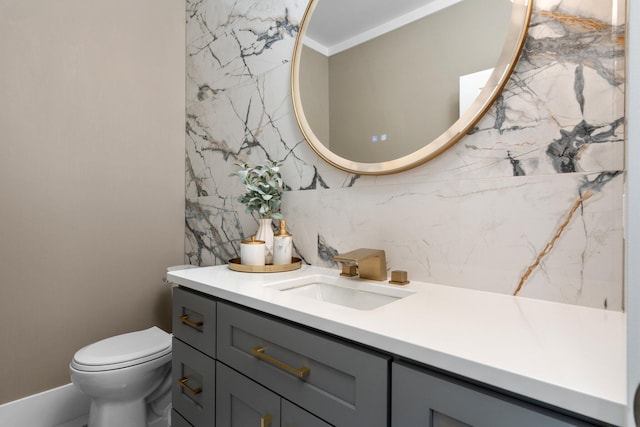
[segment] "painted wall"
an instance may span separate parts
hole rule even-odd
[[[70,382],[68,366],[76,349],[109,336],[155,325],[170,329],[170,290],[162,281],[167,266],[184,263],[184,4],[170,0],[110,1],[83,0],[37,1],[5,0],[0,3],[0,163],[0,269],[2,276],[0,303],[0,404]]]
[[[524,53],[503,95],[474,131],[433,161],[405,173],[379,177],[355,176],[336,170],[319,159],[302,138],[293,115],[290,92],[290,63],[295,35],[307,1],[297,0],[248,1],[212,0],[204,2],[187,1],[187,164],[186,255],[194,265],[221,264],[238,255],[240,240],[256,231],[257,223],[237,201],[242,186],[230,175],[236,161],[263,162],[268,159],[283,161],[283,174],[289,189],[284,196],[284,211],[293,234],[296,251],[309,264],[337,267],[331,257],[336,253],[360,247],[385,248],[389,269],[408,270],[410,279],[614,310],[623,310],[623,252],[622,205],[624,158],[624,7],[616,1],[537,0]]]

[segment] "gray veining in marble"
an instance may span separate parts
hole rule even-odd
[[[354,175],[335,169],[318,158],[299,132],[292,106],[289,79],[293,45],[306,2],[291,0],[204,0],[187,2],[187,115],[186,126],[187,198],[185,252],[188,262],[201,265],[221,264],[238,255],[239,242],[257,230],[257,219],[247,214],[237,200],[243,188],[231,175],[235,162],[281,161],[287,189],[284,195],[284,212],[293,235],[296,255],[309,264],[334,266],[333,255],[359,246],[385,248],[390,269],[408,269],[411,279],[614,310],[622,310],[622,203],[624,160],[624,11],[611,0],[584,3],[577,0],[539,0],[534,3],[534,12],[523,54],[500,98],[472,132],[440,156],[424,165],[403,173],[379,177]]]

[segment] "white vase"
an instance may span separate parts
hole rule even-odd
[[[260,240],[265,242],[265,260],[266,264],[272,264],[273,258],[273,251],[274,233],[272,227],[272,218],[260,218],[259,221],[259,227],[256,233],[256,240]]]

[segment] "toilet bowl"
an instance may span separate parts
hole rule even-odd
[[[84,347],[76,352],[70,366],[72,383],[82,392],[90,398],[89,427],[145,427],[151,424],[151,419],[169,415],[170,396],[171,335],[156,327],[152,327],[145,330],[114,336]]]

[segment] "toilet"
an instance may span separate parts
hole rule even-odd
[[[72,382],[79,390],[90,398],[89,427],[146,427],[167,426],[171,408],[171,335],[154,326],[148,329],[124,334],[108,338],[86,346],[76,352],[70,364],[71,378]]]

